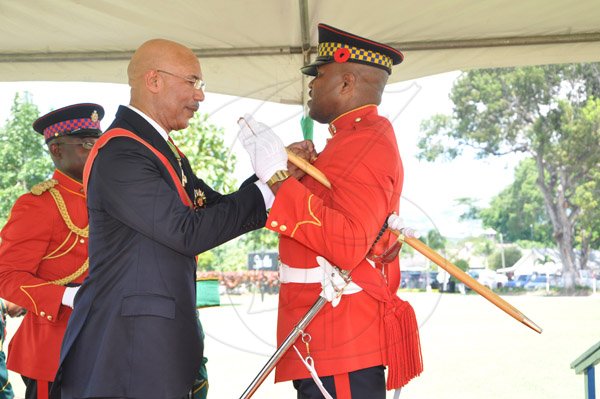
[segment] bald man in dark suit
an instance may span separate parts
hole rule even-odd
[[[195,310],[195,256],[244,233],[264,226],[270,193],[267,185],[247,184],[235,193],[223,195],[213,190],[194,174],[187,160],[168,136],[171,131],[185,129],[204,97],[202,74],[199,61],[190,49],[171,41],[156,39],[144,43],[132,57],[128,69],[131,98],[130,105],[120,107],[115,120],[91,154],[86,176],[90,227],[90,274],[78,293],[61,352],[61,366],[53,392],[61,388],[63,398],[125,398],[162,399],[187,397],[201,363],[203,348]]]

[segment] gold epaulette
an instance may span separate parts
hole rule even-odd
[[[45,192],[54,187],[59,182],[55,179],[51,179],[44,181],[37,184],[32,187],[30,191],[32,194],[37,196],[41,195]]]

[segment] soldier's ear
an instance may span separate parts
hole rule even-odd
[[[49,144],[48,142],[48,149],[52,157],[57,158],[61,158],[61,153],[60,146],[58,143],[54,142],[50,142]]]
[[[356,77],[354,73],[350,72],[347,72],[342,75],[342,93],[344,93],[349,92],[353,90],[356,83]]]

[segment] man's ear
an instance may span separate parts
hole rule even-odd
[[[342,86],[341,93],[344,94],[351,93],[354,89],[356,82],[356,76],[354,73],[350,72],[345,72],[342,76]]]
[[[149,70],[143,75],[145,85],[148,89],[149,91],[153,93],[157,93],[162,83],[162,81],[157,71],[155,70]]]
[[[59,143],[52,142],[48,144],[48,148],[51,155],[54,158],[60,159],[62,154],[61,155],[60,145],[57,144]]]

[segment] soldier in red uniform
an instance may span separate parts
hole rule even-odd
[[[62,108],[44,115],[34,122],[33,128],[44,137],[56,169],[51,179],[33,186],[30,193],[25,194],[16,201],[8,220],[0,234],[0,296],[25,308],[27,313],[9,345],[8,368],[22,375],[26,388],[26,399],[47,399],[49,386],[54,378],[58,365],[61,343],[73,305],[74,296],[87,273],[88,263],[88,216],[82,184],[82,171],[90,149],[101,134],[100,121],[104,115],[104,109],[98,104],[77,104]]]
[[[273,162],[284,150],[280,139],[268,128],[251,120],[246,130],[242,124],[241,139],[250,155],[258,178],[269,185],[276,196],[265,227],[280,234],[279,252],[281,261],[277,340],[280,345],[321,294],[331,300],[305,329],[303,342],[296,341],[296,350],[289,350],[277,365],[276,382],[292,380],[300,398],[322,398],[327,395],[318,386],[321,380],[325,390],[334,397],[384,399],[386,394],[385,366],[388,366],[387,389],[399,388],[421,372],[422,366],[416,321],[413,309],[396,295],[400,279],[398,260],[384,260],[379,256],[396,240],[386,229],[388,215],[398,212],[403,179],[403,169],[393,128],[386,118],[378,115],[377,108],[392,65],[402,62],[403,55],[395,49],[320,23],[317,60],[301,70],[314,78],[309,84],[311,99],[308,103],[311,118],[321,123],[327,123],[332,137],[313,164],[329,178],[332,188],[328,189],[308,175],[299,180],[288,176],[286,165],[274,173]],[[338,295],[344,284],[341,274],[329,279],[333,265],[351,275],[352,282]],[[309,355],[319,378],[311,378]],[[303,142],[304,149],[312,149],[312,144]]]

